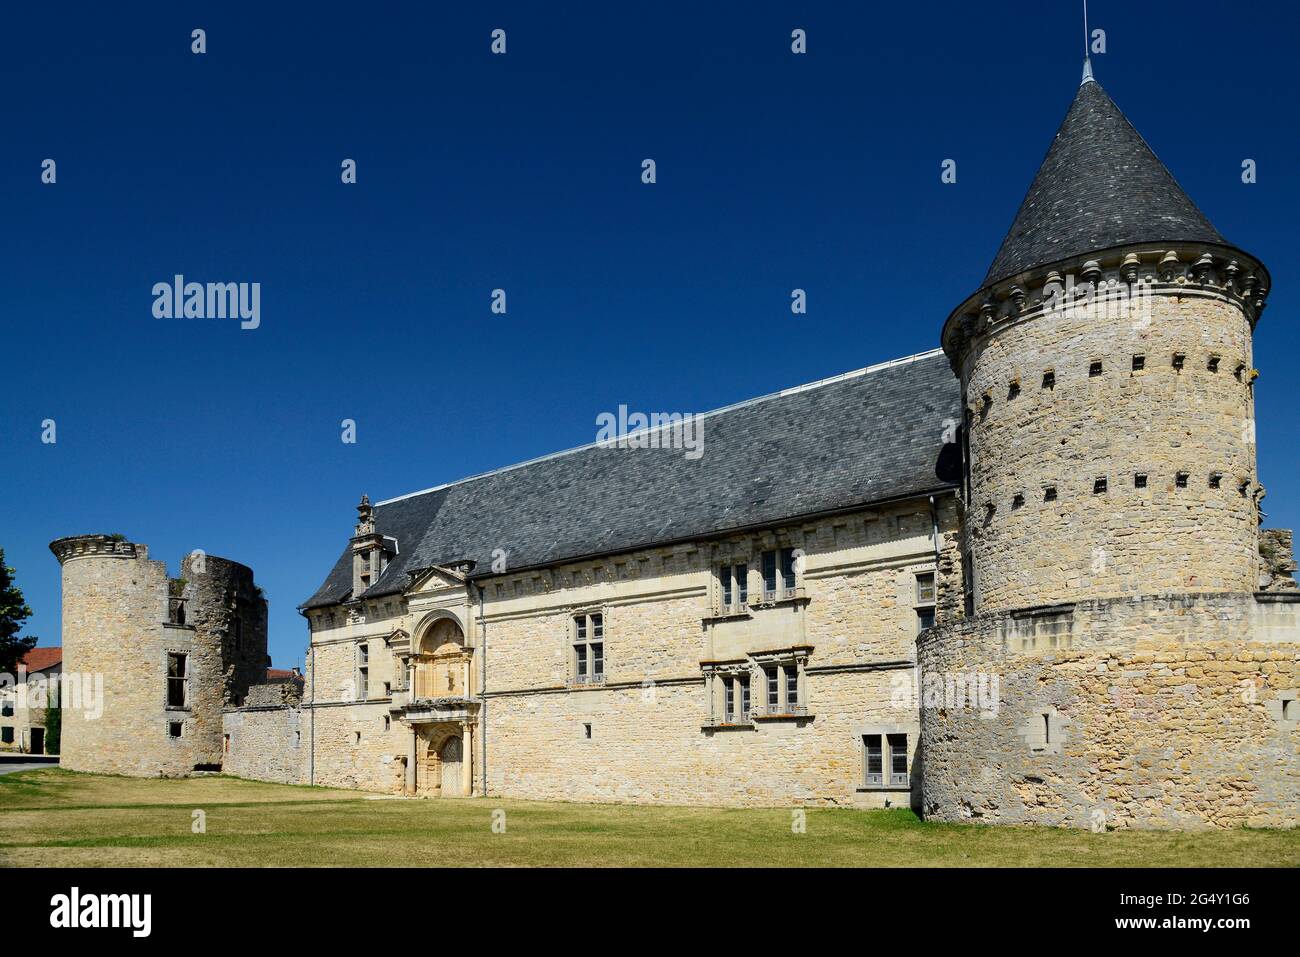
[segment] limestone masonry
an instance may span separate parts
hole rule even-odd
[[[317,592],[300,607],[311,629],[305,674],[267,671],[265,603],[246,566],[195,553],[174,580],[142,545],[96,534],[52,543],[64,571],[63,671],[104,675],[103,716],[64,714],[62,763],[70,769],[170,776],[217,768],[246,777],[426,797],[467,796],[714,805],[913,806],[933,820],[1139,828],[1290,827],[1300,823],[1300,606],[1289,530],[1261,530],[1264,489],[1256,469],[1252,337],[1272,283],[1265,266],[1218,235],[1089,72],[982,286],[945,321],[939,349],[707,413],[698,460],[665,440],[643,447],[589,446],[371,505],[363,495],[353,534]]]

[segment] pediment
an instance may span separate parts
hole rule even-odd
[[[411,574],[411,580],[405,590],[406,595],[441,591],[450,588],[461,590],[466,586],[467,576],[453,569],[441,566],[433,566],[418,571]]]

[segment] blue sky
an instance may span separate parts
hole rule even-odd
[[[46,544],[66,534],[120,531],[172,565],[194,547],[251,564],[271,603],[271,653],[279,666],[300,663],[307,632],[295,606],[315,590],[350,534],[360,493],[380,500],[594,440],[597,414],[618,408],[696,412],[935,346],[946,314],[977,287],[1077,87],[1083,38],[1077,3],[792,4],[313,4],[295,12],[265,3],[8,4],[1,13],[0,304],[6,346],[0,429],[0,542],[35,613],[28,632],[59,641],[59,569]],[[1299,337],[1291,320],[1300,282],[1293,228],[1300,214],[1294,47],[1298,15],[1289,3],[1252,3],[1249,15],[1226,15],[1222,3],[1091,4],[1092,26],[1106,29],[1107,53],[1095,58],[1097,77],[1223,234],[1270,265],[1276,286],[1256,334],[1259,463],[1270,526],[1300,525],[1297,443],[1291,438]],[[261,328],[243,331],[233,321],[154,319],[151,286],[178,273],[195,280],[261,282]],[[807,289],[808,315],[791,315],[790,289]],[[507,30],[507,55],[490,55],[491,30]],[[808,31],[808,54],[789,52],[794,27]],[[339,182],[344,157],[358,161],[357,185]],[[507,315],[489,312],[492,289],[507,290]],[[1258,161],[1258,183],[1241,184],[1242,159]],[[194,27],[207,30],[207,54],[189,52]],[[57,160],[57,184],[40,183],[42,159]],[[357,421],[357,444],[340,442],[341,419]],[[640,183],[642,159],[656,160],[658,183]],[[958,161],[956,185],[939,182],[945,158]],[[42,420],[57,421],[57,444],[40,442]]]

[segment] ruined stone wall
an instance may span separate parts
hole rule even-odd
[[[243,696],[254,674],[264,674],[266,662],[266,605],[253,586],[251,570],[237,563],[207,555],[197,567],[192,556],[183,563],[183,579],[170,580],[164,562],[149,560],[147,547],[100,534],[59,539],[50,546],[62,565],[64,670],[82,683],[103,686],[102,714],[65,699],[62,736],[62,765],[74,770],[153,776],[189,774],[198,767],[219,767],[222,760],[222,708],[234,696]],[[188,699],[184,707],[168,705],[167,686],[168,654],[186,654],[188,666]],[[230,621],[236,613],[246,618],[239,652],[232,649]],[[185,606],[184,624],[168,608],[183,597]],[[170,733],[173,723],[182,727],[179,737]]]
[[[1087,598],[1176,591],[1252,591],[1258,586],[1257,512],[1250,324],[1239,303],[1208,288],[1162,288],[1150,298],[1150,312],[1109,316],[1101,305],[1064,309],[1035,308],[997,322],[966,345],[960,365],[969,422],[971,501],[970,527],[977,611],[1014,608]],[[1055,385],[1042,384],[1050,372]]]
[[[921,709],[924,813],[933,820],[1062,825],[1081,827],[1198,828],[1213,826],[1295,826],[1300,820],[1300,634],[1295,603],[1278,597],[1265,604],[1249,593],[1165,595],[1140,599],[1092,600],[1029,614],[992,613],[942,626],[922,636],[918,643],[923,682],[980,673],[998,678],[998,707],[993,717],[959,700],[936,699]]]

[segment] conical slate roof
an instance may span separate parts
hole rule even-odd
[[[1137,242],[1208,242],[1227,245],[1224,239],[1191,200],[1098,82],[1085,78],[985,278],[984,287],[1030,269],[1096,251]]]

